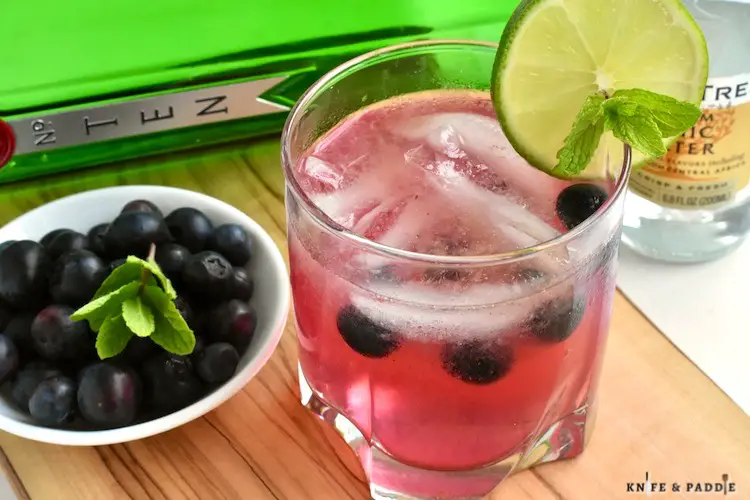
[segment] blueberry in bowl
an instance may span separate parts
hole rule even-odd
[[[0,228],[0,270],[6,270],[0,284],[0,430],[33,440],[65,445],[104,445],[139,439],[177,427],[207,413],[233,396],[257,374],[278,344],[286,322],[289,305],[289,286],[285,263],[275,243],[263,229],[242,212],[209,196],[181,189],[156,186],[124,186],[83,192],[42,205]]]

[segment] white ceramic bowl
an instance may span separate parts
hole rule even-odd
[[[254,279],[256,292],[251,301],[258,315],[257,328],[250,347],[241,359],[236,373],[229,381],[202,399],[183,409],[158,419],[121,428],[108,430],[86,431],[56,429],[39,426],[7,400],[0,398],[0,429],[18,436],[38,441],[64,445],[89,446],[112,444],[139,439],[161,433],[189,422],[212,410],[240,391],[258,372],[271,356],[281,337],[287,320],[290,291],[287,271],[283,258],[271,237],[255,222],[239,210],[221,201],[199,193],[181,189],[157,186],[125,186],[94,190],[73,195],[48,203],[25,214],[0,229],[0,241],[29,239],[37,241],[52,229],[67,228],[85,233],[93,226],[113,220],[127,202],[137,199],[151,200],[166,214],[179,207],[190,206],[202,211],[217,225],[236,222],[247,230],[255,243],[255,252],[249,269]]]

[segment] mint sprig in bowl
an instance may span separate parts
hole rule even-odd
[[[156,245],[152,243],[148,259],[144,260],[135,256],[128,256],[124,263],[113,269],[97,291],[91,301],[73,313],[70,317],[73,321],[87,320],[90,327],[96,334],[96,350],[99,358],[103,360],[117,356],[126,349],[133,336],[150,339],[165,351],[177,355],[185,356],[193,354],[196,343],[194,332],[178,309],[175,301],[178,297],[175,289],[155,260]]]
[[[186,312],[184,298],[186,283],[168,266],[158,266],[162,253],[179,238],[160,239],[107,264],[106,277],[85,294],[86,300],[73,300],[79,293],[54,288],[54,298],[68,297],[72,305],[60,307],[71,320],[63,325],[71,340],[79,332],[87,332],[89,365],[88,381],[107,376],[119,380],[123,391],[143,389],[142,373],[146,365],[131,366],[132,355],[145,352],[170,360],[167,368],[176,371],[185,369],[184,360],[191,360],[194,375],[202,381],[203,392],[185,407],[178,405],[185,397],[178,389],[172,398],[161,398],[162,408],[158,411],[138,411],[136,415],[120,414],[120,423],[93,423],[80,417],[78,407],[75,419],[62,425],[44,425],[20,408],[11,391],[19,370],[3,379],[3,389],[0,393],[0,429],[25,438],[57,444],[86,446],[119,443],[151,436],[182,425],[216,408],[241,390],[264,366],[280,340],[287,318],[289,303],[288,276],[283,258],[272,238],[256,223],[239,210],[209,196],[181,189],[156,186],[123,186],[90,191],[59,199],[28,212],[0,229],[0,265],[9,241],[39,241],[52,230],[65,228],[84,235],[95,226],[113,221],[127,204],[134,200],[151,200],[166,217],[178,208],[191,207],[205,214],[215,228],[228,224],[247,234],[252,245],[252,259],[236,276],[252,277],[255,290],[248,302],[234,299],[231,305],[224,301],[206,308],[208,314],[198,311]],[[206,338],[206,331],[226,332],[227,325],[215,323],[226,311],[243,312],[249,309],[256,313],[257,324],[246,345],[237,343],[235,338]],[[209,383],[216,371],[204,361],[202,375],[198,374],[197,350],[205,349],[207,341],[219,361],[235,346],[240,358],[236,369],[227,381]],[[189,255],[200,256],[192,259],[194,274],[215,263],[220,270],[225,263],[188,240]],[[209,283],[204,294],[190,298],[190,305],[198,309],[203,301],[210,301],[217,289]],[[63,359],[51,363],[57,366],[69,365],[65,358],[69,345],[44,344]],[[73,385],[74,397],[83,373],[63,373]],[[13,298],[15,315],[25,305],[20,295]],[[47,379],[47,385],[64,392],[72,390],[64,384],[56,386]],[[3,313],[10,308],[0,305],[0,331],[4,326]],[[131,387],[128,369],[139,376]],[[52,265],[46,264],[45,274],[54,273]],[[97,416],[97,408],[88,408],[89,415]],[[211,318],[210,310],[224,307]],[[45,318],[53,323],[59,319],[53,315]],[[74,247],[79,243],[75,238],[68,238]],[[40,285],[38,281],[26,283],[31,287]],[[29,344],[18,349],[28,353]],[[142,391],[143,402],[150,397]],[[98,246],[92,239],[89,249]],[[45,280],[44,292],[51,288]],[[29,358],[22,358],[22,364],[28,364]]]

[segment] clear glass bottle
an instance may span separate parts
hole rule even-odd
[[[704,32],[708,45],[710,60],[709,79],[704,96],[703,115],[694,128],[684,134],[664,158],[634,173],[631,178],[624,219],[623,242],[639,253],[659,260],[675,262],[701,262],[720,258],[739,246],[750,230],[750,57],[748,53],[750,46],[750,0],[682,0]]]

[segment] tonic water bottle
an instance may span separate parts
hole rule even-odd
[[[624,219],[623,242],[637,252],[663,261],[682,262],[700,262],[719,258],[739,246],[750,230],[750,54],[750,0],[682,0],[705,34],[710,57],[709,78],[703,101],[703,114],[695,126],[681,137],[663,158],[635,172],[631,178]]]

